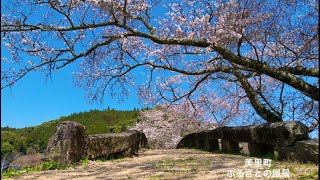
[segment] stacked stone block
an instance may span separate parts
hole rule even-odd
[[[147,140],[145,135],[143,132],[132,130],[121,133],[115,134],[117,133],[97,134],[93,135],[85,136],[85,127],[79,123],[67,121],[65,121],[58,124],[56,134],[50,138],[48,144],[46,153],[49,158],[59,162],[62,164],[68,164],[73,162],[77,162],[81,159],[86,157],[92,159],[103,157],[108,157],[112,155],[123,156],[131,156],[134,154],[138,153],[138,150],[147,146]]]
[[[257,126],[222,127],[217,128],[213,130],[189,134],[186,136],[178,143],[177,148],[195,148],[210,151],[216,151],[218,148],[223,151],[236,153],[240,152],[239,143],[244,142],[248,143],[248,147],[250,155],[255,156],[260,156],[269,153],[274,153],[279,158],[297,160],[304,162],[309,162],[307,161],[318,163],[319,149],[319,142],[315,140],[308,140],[308,129],[303,123],[291,121],[292,122],[284,122],[268,123]],[[220,141],[220,149],[219,146],[218,141]]]

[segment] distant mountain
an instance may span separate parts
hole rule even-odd
[[[85,126],[87,135],[94,134],[114,132],[116,133],[124,131],[133,126],[137,121],[139,113],[137,110],[129,111],[105,110],[107,111],[92,110],[88,112],[75,113],[68,116],[61,117],[58,119],[46,122],[40,125],[32,127],[21,128],[17,128],[1,127],[1,159],[5,156],[7,157],[16,154],[26,154],[40,152],[44,152],[46,148],[48,139],[55,133],[56,129],[58,123],[64,121],[72,121],[77,122]]]

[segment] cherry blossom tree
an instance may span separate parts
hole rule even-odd
[[[143,131],[146,136],[148,140],[148,144],[149,148],[158,149],[173,149],[177,147],[177,145],[184,136],[188,134],[205,130],[215,129],[216,125],[214,123],[199,121],[191,117],[189,117],[184,114],[174,111],[166,106],[158,106],[151,110],[141,111],[139,117],[139,122],[131,129]]]
[[[1,28],[2,42],[11,54],[11,57],[2,57],[2,62],[6,68],[1,70],[2,88],[9,87],[32,71],[39,71],[48,75],[73,63],[77,68],[73,74],[76,85],[87,91],[88,98],[94,101],[101,100],[106,94],[123,96],[129,94],[132,87],[137,89],[143,102],[154,105],[166,103],[180,111],[187,111],[204,119],[211,119],[219,124],[249,124],[263,122],[274,122],[292,120],[304,122],[312,131],[318,126],[319,118],[319,57],[318,0],[284,0],[280,1],[268,0],[164,0],[116,0],[13,0],[2,5]]]

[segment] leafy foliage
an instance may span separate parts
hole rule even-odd
[[[13,154],[18,153],[26,154],[28,153],[43,152],[46,148],[48,140],[56,131],[57,124],[63,121],[72,121],[77,122],[85,126],[87,135],[94,134],[115,132],[116,133],[124,131],[136,123],[139,112],[136,109],[132,111],[126,111],[108,110],[104,111],[96,110],[92,110],[88,112],[81,112],[72,114],[68,116],[62,117],[56,120],[49,121],[37,126],[18,129],[5,127],[6,128],[1,128],[1,158],[13,155]]]

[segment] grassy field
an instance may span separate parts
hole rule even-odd
[[[250,168],[245,166],[245,159],[253,157],[231,154],[213,153],[191,149],[177,149],[159,150],[143,149],[137,157],[129,158],[124,158],[105,161],[97,160],[99,161],[84,160],[77,166],[71,166],[65,169],[55,170],[48,170],[37,172],[26,172],[18,174],[20,176],[13,176],[13,179],[75,179],[79,180],[108,179],[143,179],[147,180],[178,179],[182,180],[189,179],[202,180],[207,179],[209,180],[216,179],[281,179],[285,178],[275,178],[264,176],[263,173],[261,178],[255,178],[255,172],[258,170],[262,172],[268,170],[268,171],[287,169],[289,172],[289,178],[284,179],[303,180],[318,179],[318,166],[314,164],[306,164],[290,161],[272,161],[271,167],[266,167],[258,168],[252,167]],[[238,170],[247,171],[252,170],[252,177],[238,177]],[[227,176],[229,171],[235,172],[235,176],[231,178]],[[46,166],[38,166],[46,169],[50,164]],[[56,166],[52,163],[50,167]],[[3,178],[9,178],[7,176]]]

